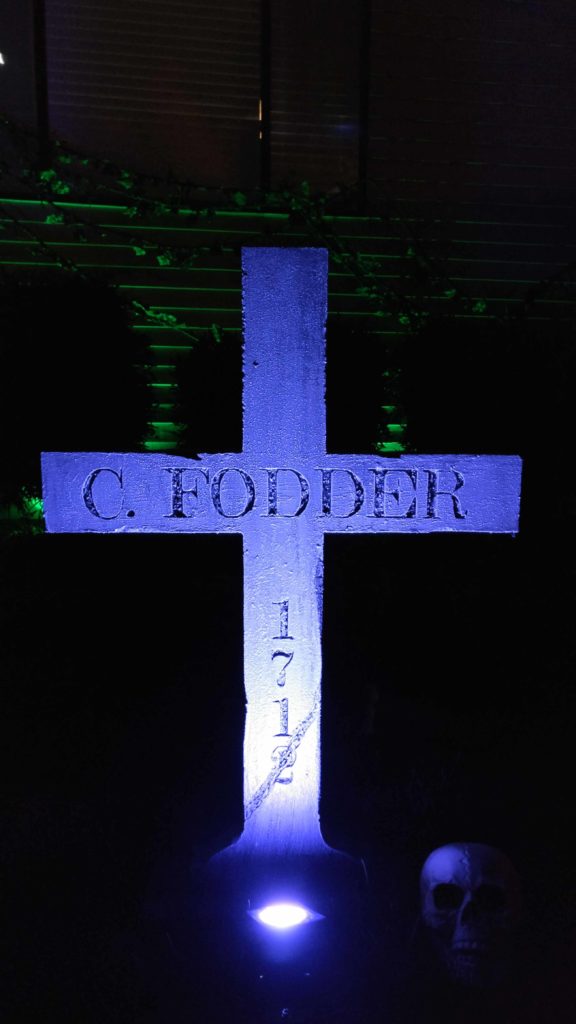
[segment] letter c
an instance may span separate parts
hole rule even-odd
[[[123,486],[122,479],[122,472],[117,472],[114,470],[106,468],[99,468],[91,472],[84,482],[82,490],[82,496],[85,504],[89,512],[97,518],[104,520],[111,520],[117,518],[120,513],[120,507],[114,515],[105,515],[100,512],[96,506],[93,496],[93,487],[96,480],[101,473],[111,473],[119,482],[121,491]]]

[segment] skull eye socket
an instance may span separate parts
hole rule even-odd
[[[433,899],[436,910],[444,911],[455,910],[459,908],[462,902],[464,894],[463,890],[458,885],[450,883],[444,883],[436,886],[433,891]]]
[[[506,906],[506,893],[501,887],[494,885],[484,884],[479,886],[474,895],[474,899],[477,905],[482,909],[489,912],[501,910]]]

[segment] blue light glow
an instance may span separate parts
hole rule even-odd
[[[266,926],[279,930],[286,930],[311,921],[321,919],[323,915],[318,914],[299,904],[286,902],[280,902],[267,905],[254,911],[249,911],[250,916]]]

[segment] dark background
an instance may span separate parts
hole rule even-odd
[[[424,0],[191,4],[185,16],[178,0],[130,3],[37,0],[2,5],[2,126],[0,431],[3,439],[1,575],[2,770],[2,1010],[7,1024],[142,1022],[373,1024],[542,1024],[572,1021],[575,992],[573,787],[574,567],[573,399],[574,387],[574,11],[568,0],[449,0],[438,9]],[[292,959],[278,962],[244,917],[227,916],[234,879],[215,885],[205,866],[242,828],[242,571],[240,543],[227,538],[47,536],[11,509],[24,487],[35,493],[40,450],[132,450],[141,443],[150,414],[131,366],[147,361],[102,282],[199,284],[188,322],[209,333],[178,380],[187,452],[240,448],[239,339],[232,332],[216,345],[211,328],[237,324],[239,247],[266,233],[250,217],[268,209],[290,211],[283,225],[268,227],[267,243],[319,245],[325,232],[332,258],[328,399],[330,449],[372,453],[385,432],[381,407],[390,400],[407,425],[406,444],[420,452],[519,453],[525,459],[520,535],[329,538],[326,548],[321,819],[326,840],[364,861],[367,882],[317,878],[331,890],[334,918],[312,930]],[[418,876],[424,858],[436,846],[456,840],[488,842],[509,853],[523,881],[525,908],[513,967],[499,991],[460,992],[439,976],[418,921]],[[39,177],[55,155],[76,154],[49,185]],[[53,221],[62,195],[81,204],[78,220]],[[201,209],[181,243],[179,203]],[[374,257],[366,277],[344,274],[364,250]],[[33,198],[52,203],[39,211],[9,204]],[[63,137],[71,150],[50,151],[50,134]],[[89,200],[112,203],[90,221]],[[382,383],[384,372],[395,375],[392,400]],[[158,218],[157,198],[176,203]],[[355,287],[378,291],[373,305]],[[344,218],[336,233],[325,211]],[[158,251],[175,262],[159,267]]]
[[[169,1020],[277,1019],[283,1002],[298,1020],[433,1020],[446,1003],[459,1021],[487,1012],[482,992],[463,1008],[449,986],[435,988],[433,965],[418,928],[418,869],[433,847],[457,840],[488,842],[506,851],[516,865],[525,887],[526,919],[521,933],[522,975],[509,980],[517,1020],[569,1019],[573,909],[571,806],[573,592],[565,466],[568,445],[561,439],[556,453],[526,452],[520,535],[329,538],[326,545],[322,821],[327,842],[364,860],[369,888],[353,904],[348,923],[331,924],[319,948],[306,952],[318,1002],[302,997],[302,974],[277,965],[265,999],[257,988],[263,953],[250,931],[235,932],[205,877],[207,857],[232,841],[242,828],[242,575],[240,542],[233,538],[9,535],[3,545],[4,792],[7,810],[2,850],[7,872],[4,965],[9,1020]],[[369,419],[360,387],[355,410],[344,378],[332,371],[331,434],[340,449],[349,418],[360,450],[359,424]],[[465,405],[449,426],[470,440],[478,391],[459,376]],[[443,448],[442,425],[429,426],[432,451]],[[219,410],[232,429],[239,410]],[[338,948],[344,933],[352,948]]]

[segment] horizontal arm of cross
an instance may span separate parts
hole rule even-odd
[[[270,528],[283,519],[313,520],[321,533],[462,532],[516,533],[518,529],[521,460],[514,456],[490,456],[422,455],[391,458],[363,455],[331,455],[302,459],[290,465],[274,465],[269,458],[236,454],[206,455],[194,460],[167,455],[94,453],[50,453],[43,456],[44,501],[47,526],[50,532],[84,532],[241,533]]]

